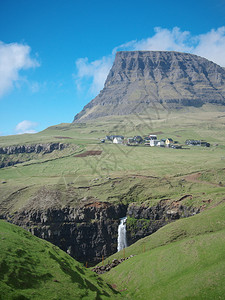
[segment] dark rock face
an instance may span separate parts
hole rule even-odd
[[[119,219],[127,215],[128,216],[127,229],[128,244],[130,245],[139,239],[153,233],[163,226],[173,221],[182,217],[187,217],[199,212],[199,209],[189,209],[181,205],[180,202],[171,202],[171,200],[162,200],[156,205],[151,207],[139,206],[134,203],[128,206],[123,204],[113,204],[106,202],[93,202],[78,208],[72,208],[68,207],[62,208],[49,208],[44,210],[26,209],[16,213],[12,216],[3,216],[15,224],[23,227],[35,235],[49,241],[58,246],[79,261],[91,263],[97,263],[101,260],[103,255],[106,258],[117,251],[117,244]]]
[[[167,109],[178,109],[187,106],[191,106],[200,107],[206,103],[225,105],[225,69],[214,63],[206,59],[192,54],[166,51],[123,51],[117,52],[115,60],[107,78],[103,89],[98,96],[85,106],[83,110],[75,116],[74,122],[80,122],[101,117],[113,115],[127,115],[129,114],[149,112],[156,107]]]
[[[124,217],[126,214],[127,207],[124,205],[111,205],[110,203],[102,202],[104,203],[96,202],[85,205],[84,207],[78,208],[49,209],[44,211],[23,211],[10,218],[13,223],[23,227],[28,230],[33,234],[49,241],[58,246],[79,261],[83,262],[96,263],[102,259],[102,255],[106,257],[116,252],[117,246],[117,233],[119,221],[119,218]]]
[[[22,153],[31,153],[33,152],[38,153],[42,152],[46,153],[50,153],[55,150],[60,150],[64,149],[67,145],[60,143],[46,143],[48,144],[44,144],[26,145],[18,145],[14,146],[0,147],[0,154],[9,154],[7,155]]]
[[[140,206],[135,204],[131,204],[128,208],[127,214],[128,218],[127,225],[127,234],[128,244],[132,244],[141,238],[142,238],[153,233],[162,227],[169,223],[182,218],[191,216],[196,214],[200,212],[200,208],[192,208],[184,206],[180,201],[175,201],[171,202],[168,198],[168,200],[161,200],[157,205],[150,207]]]
[[[0,147],[0,168],[2,168],[15,165],[15,164],[22,163],[23,161],[19,159],[14,160],[10,160],[8,156],[15,154],[15,155],[20,154],[26,153],[27,154],[32,153],[36,153],[36,154],[40,153],[44,154],[54,152],[52,151],[57,150],[61,151],[68,146],[67,144],[59,143],[46,143],[48,144],[44,144],[24,145],[19,145],[3,147]],[[2,156],[3,158],[2,162],[1,160]]]

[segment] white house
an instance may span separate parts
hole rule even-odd
[[[118,144],[123,144],[123,139],[120,137],[116,137],[113,139],[113,143]]]
[[[154,140],[150,139],[152,140],[149,140],[150,146],[153,146],[151,147],[156,146],[157,146],[160,141],[158,140],[152,139]]]

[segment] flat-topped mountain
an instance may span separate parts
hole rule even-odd
[[[150,110],[155,108],[178,109],[188,106],[200,107],[204,104],[210,103],[212,104],[225,105],[225,69],[214,63],[202,57],[186,53],[167,51],[122,51],[117,52],[114,63],[108,75],[103,89],[98,96],[85,106],[82,111],[75,116],[74,122],[81,122],[100,117],[115,115],[127,115],[137,113],[143,113]]]

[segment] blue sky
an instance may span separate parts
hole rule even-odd
[[[80,111],[84,105],[94,98],[103,87],[107,74],[113,62],[116,50],[172,50],[189,52],[203,56],[225,67],[225,0],[173,1],[157,0],[121,1],[50,0],[0,0],[0,135],[16,134],[27,132],[36,132],[44,129],[49,126],[64,122],[72,122],[74,115]]]

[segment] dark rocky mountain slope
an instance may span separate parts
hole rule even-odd
[[[143,113],[150,111],[154,108],[179,109],[188,106],[200,107],[204,104],[210,103],[212,104],[225,105],[225,69],[214,63],[204,58],[192,54],[166,51],[122,51],[117,53],[115,60],[106,80],[104,87],[97,97],[85,106],[82,111],[75,116],[74,122],[81,122],[101,117],[113,115],[127,115],[137,113]]]

